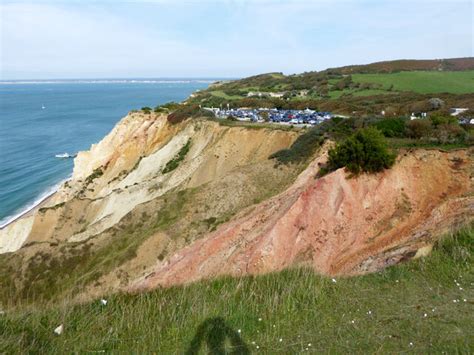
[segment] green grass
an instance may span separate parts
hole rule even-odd
[[[263,129],[269,129],[273,130],[290,131],[292,130],[299,131],[303,129],[290,125],[282,125],[282,124],[267,122],[269,123],[258,123],[243,121],[234,121],[226,119],[212,118],[206,118],[204,119],[219,123],[219,125],[229,127],[244,127],[248,129],[256,129],[254,130]]]
[[[222,91],[220,90],[214,90],[210,92],[211,94],[212,95],[221,98],[228,99],[226,100],[242,99],[242,96],[234,95],[228,95]]]
[[[49,308],[7,310],[0,318],[0,353],[71,353],[104,352],[123,353],[192,354],[205,353],[222,354],[233,350],[237,353],[293,354],[306,352],[317,353],[442,353],[471,353],[474,348],[473,316],[474,294],[474,225],[438,244],[430,257],[410,262],[370,275],[348,278],[339,278],[334,282],[307,269],[295,269],[258,277],[224,278],[214,281],[204,281],[185,287],[177,287],[134,295],[121,294],[107,297],[108,303],[105,307],[98,301],[73,306],[65,303]],[[64,333],[58,337],[52,331],[60,324],[64,324]]]
[[[356,97],[370,96],[377,95],[395,94],[395,92],[381,89],[374,89],[360,90],[347,89],[343,90],[333,90],[328,93],[330,98],[333,99],[337,99],[341,97],[342,95],[346,94],[350,94]]]
[[[162,171],[163,174],[169,173],[177,168],[182,160],[184,160],[184,159],[188,152],[190,148],[191,144],[191,139],[189,139],[186,143],[180,150],[176,155],[174,158],[167,162],[167,163]]]
[[[353,74],[352,78],[354,82],[365,83],[372,83],[381,84],[384,89],[388,89],[393,84],[393,91],[411,91],[424,94],[433,93],[452,93],[457,94],[470,93],[474,93],[474,71],[458,71],[454,72],[444,71],[420,71],[402,72],[386,74]]]
[[[390,148],[394,149],[409,148],[437,149],[445,151],[455,150],[460,149],[468,148],[470,144],[464,143],[460,143],[444,144],[436,143],[418,139],[408,138],[386,138],[388,144]]]
[[[317,149],[321,146],[324,141],[323,134],[319,127],[312,127],[300,135],[292,144],[289,148],[283,149],[278,151],[274,153],[269,156],[270,159],[275,159],[279,164],[300,163],[304,162],[312,156]]]

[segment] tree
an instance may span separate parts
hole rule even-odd
[[[380,131],[373,127],[369,127],[358,131],[341,143],[337,144],[335,148],[331,149],[329,152],[328,169],[331,171],[343,167],[354,174],[358,174],[362,172],[375,173],[391,167],[394,164],[396,155],[390,152],[387,145],[384,137]]]

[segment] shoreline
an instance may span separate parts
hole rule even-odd
[[[30,207],[26,207],[25,210],[24,210],[13,216],[1,225],[0,226],[0,230],[2,230],[6,228],[11,224],[15,222],[24,217],[27,217],[31,215],[35,212],[40,208],[44,206],[47,202],[51,200],[58,191],[60,184],[54,190],[49,193],[48,193],[43,197],[38,199],[38,201],[34,202],[32,206]]]

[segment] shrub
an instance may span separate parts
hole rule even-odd
[[[173,124],[181,122],[188,118],[195,117],[210,117],[214,118],[214,114],[210,111],[201,109],[199,105],[195,104],[189,105],[181,105],[173,112],[167,116],[167,121]]]
[[[172,101],[161,105],[158,105],[154,108],[154,112],[160,113],[160,112],[164,113],[168,113],[179,108],[180,106],[180,104]]]
[[[191,139],[188,139],[187,143],[183,146],[174,158],[169,161],[168,162],[162,171],[163,175],[174,170],[178,167],[180,162],[184,159],[190,148],[191,143]]]
[[[406,125],[407,133],[408,137],[420,139],[421,138],[430,136],[432,132],[433,128],[431,121],[427,119],[417,119],[409,121]]]
[[[386,118],[388,119],[383,119],[375,123],[375,127],[382,132],[385,137],[403,137],[405,134],[405,120],[398,118]]]
[[[384,138],[381,132],[375,128],[370,127],[360,130],[329,151],[328,169],[331,171],[339,168],[344,167],[349,171],[355,174],[363,172],[375,173],[391,167],[395,161],[395,155],[389,151]]]
[[[85,180],[85,184],[88,185],[94,181],[97,178],[101,177],[104,173],[103,169],[102,171],[102,166],[93,170],[93,171]]]
[[[468,137],[468,133],[462,128],[456,124],[445,124],[447,123],[438,125],[434,132],[435,136],[439,143],[443,144],[467,141]]]
[[[151,108],[146,106],[147,107],[142,107],[141,110],[146,114],[150,114],[152,109]]]
[[[291,146],[291,147],[287,149],[283,149],[272,154],[269,158],[272,159],[276,159],[280,163],[285,163],[283,164],[301,162],[305,160],[310,157],[321,144],[324,141],[323,134],[319,127],[313,127],[298,137]]]
[[[458,125],[458,119],[452,116],[435,113],[429,116],[429,118],[434,127],[437,127],[441,125]]]

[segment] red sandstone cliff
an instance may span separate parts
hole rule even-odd
[[[428,250],[437,237],[448,230],[474,217],[473,176],[472,156],[464,150],[447,153],[434,150],[418,150],[401,155],[393,168],[375,175],[363,175],[351,178],[341,169],[321,178],[316,178],[319,164],[326,159],[325,153],[311,163],[290,188],[274,197],[246,210],[208,236],[179,251],[171,258],[158,264],[145,276],[135,282],[132,289],[144,289],[192,282],[200,279],[226,275],[260,274],[279,270],[296,265],[310,265],[318,272],[330,275],[346,275],[374,271]]]

